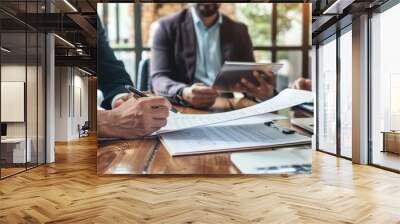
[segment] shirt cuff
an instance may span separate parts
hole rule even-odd
[[[111,108],[113,109],[115,105],[116,100],[117,100],[122,97],[124,97],[130,94],[128,93],[122,93],[115,95],[112,100],[111,103]]]

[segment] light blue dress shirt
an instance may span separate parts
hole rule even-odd
[[[198,15],[194,7],[192,7],[191,12],[194,24],[197,42],[196,61],[195,77],[195,82],[199,82],[203,83],[207,85],[212,85],[221,67],[221,59],[220,36],[220,27],[222,23],[222,18],[221,14],[220,14],[217,22],[212,26],[208,28],[204,25],[201,19]]]

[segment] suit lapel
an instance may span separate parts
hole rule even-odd
[[[196,50],[197,46],[196,41],[196,36],[193,21],[190,10],[188,9],[187,8],[186,17],[184,23],[181,24],[181,29],[183,32],[183,37],[182,35],[183,43],[183,54],[185,59],[187,71],[187,77],[190,82],[193,82],[195,73],[196,65]]]

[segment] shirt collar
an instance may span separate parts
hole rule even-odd
[[[191,7],[191,12],[194,23],[195,24],[197,25],[202,24],[204,27],[204,25],[195,8],[196,7]],[[216,24],[221,25],[222,23],[223,18],[220,12],[219,14],[217,23],[212,26],[212,27],[216,25]]]

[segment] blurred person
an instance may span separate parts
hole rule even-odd
[[[126,88],[126,86],[134,86],[129,75],[125,69],[123,62],[119,61],[116,57],[108,42],[100,21],[98,19],[98,36],[97,40],[98,58],[97,65],[98,77],[98,87],[101,91],[104,98],[101,104],[102,109],[98,109],[97,114],[97,119],[98,131],[97,136],[101,138],[129,138],[142,137],[150,134],[158,130],[162,127],[166,125],[169,112],[171,108],[171,104],[166,98],[158,96],[141,98],[136,99]]]
[[[248,31],[247,26],[242,23],[234,21],[219,12],[220,4],[216,3],[195,3],[193,6],[161,19],[158,23],[158,28],[153,38],[151,54],[151,81],[154,92],[158,95],[164,96],[174,102],[185,106],[189,105],[198,108],[208,108],[212,106],[219,94],[211,86],[225,61],[231,61],[254,62],[253,47]],[[263,74],[253,72],[259,82],[257,86],[244,79],[236,86],[235,91],[241,91],[259,100],[266,100],[274,95],[274,77],[273,73]]]

